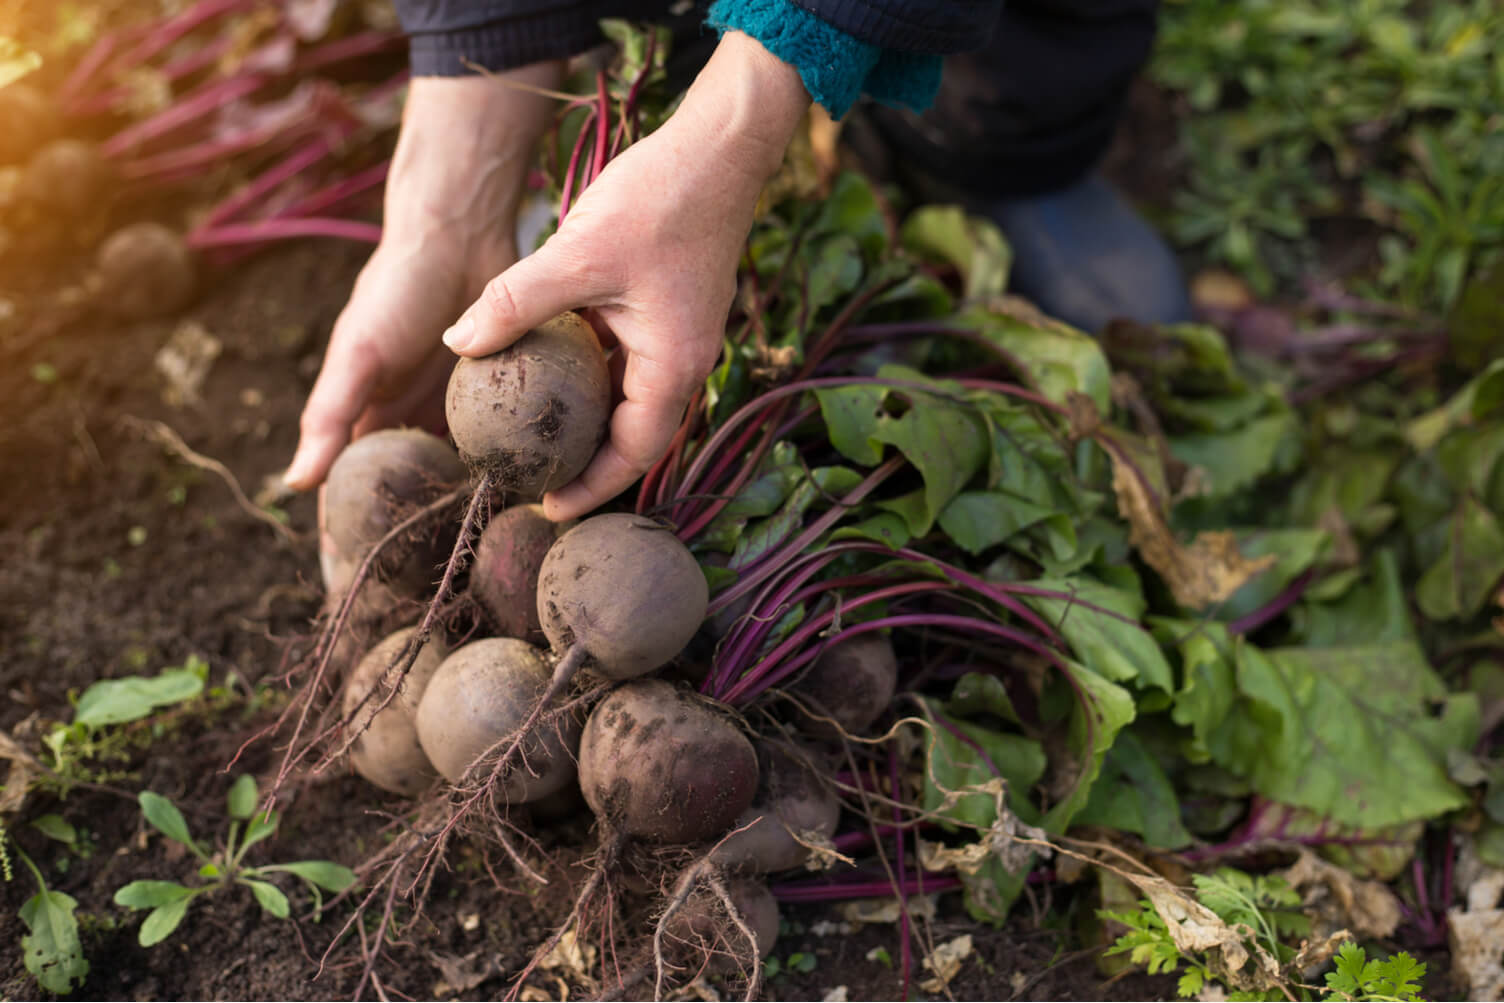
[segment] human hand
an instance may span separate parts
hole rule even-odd
[[[351,439],[384,427],[406,424],[440,430],[443,422],[443,390],[455,360],[437,336],[483,289],[487,281],[517,260],[515,234],[517,210],[537,140],[553,112],[549,99],[486,77],[416,78],[411,84],[386,193],[382,240],[358,277],[350,299],[334,325],[324,362],[301,417],[299,446],[283,480],[302,491],[321,483],[337,455]],[[536,87],[557,87],[563,65],[549,62],[500,75]]]
[[[582,195],[545,246],[497,276],[443,338],[459,355],[479,357],[504,349],[536,325],[566,310],[590,308],[620,349],[613,361],[621,398],[612,415],[609,438],[577,480],[544,497],[545,514],[556,521],[582,516],[627,488],[665,452],[690,398],[719,358],[727,315],[735,292],[735,273],[762,186],[776,168],[810,100],[796,71],[744,34],[728,32],[670,121],[614,159]]]

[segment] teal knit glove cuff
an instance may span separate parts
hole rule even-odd
[[[814,101],[823,106],[834,118],[840,119],[863,93],[884,104],[921,112],[931,105],[941,80],[942,57],[935,55],[881,49],[846,34],[788,0],[715,0],[708,12],[707,23],[722,33],[734,29],[755,38],[776,57],[795,68]]]

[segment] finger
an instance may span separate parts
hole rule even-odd
[[[481,295],[443,335],[443,342],[458,355],[474,357],[488,355],[511,345],[527,331],[569,309],[594,305],[610,289],[601,269],[588,269],[573,249],[574,243],[557,235],[536,252],[518,261],[487,284]]]
[[[322,482],[334,460],[350,439],[352,427],[369,400],[376,374],[374,357],[369,352],[360,350],[353,339],[339,337],[338,323],[323,364],[300,420],[300,438],[293,460],[283,478],[288,487],[301,491],[311,489]]]
[[[444,402],[445,388],[455,363],[454,356],[436,343],[433,351],[401,385],[401,392],[394,397],[371,401],[354,425],[352,437],[356,439],[377,430],[401,426],[415,427],[442,436],[446,430]]]
[[[580,517],[624,491],[664,455],[682,419],[684,408],[700,377],[678,366],[667,366],[639,353],[629,356],[621,385],[625,398],[612,414],[609,439],[576,481],[544,497],[545,517],[558,521]]]

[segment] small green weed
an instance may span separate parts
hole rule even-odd
[[[78,932],[77,903],[70,895],[49,889],[40,869],[27,854],[14,844],[7,831],[0,824],[0,870],[7,882],[14,878],[12,859],[20,859],[35,881],[39,890],[22,904],[19,916],[27,931],[21,939],[25,968],[35,977],[42,988],[57,995],[66,995],[84,983],[89,971],[89,963],[83,954]]]
[[[1407,0],[1178,0],[1165,4],[1152,76],[1164,87],[1181,93],[1194,114],[1186,129],[1188,190],[1175,200],[1171,229],[1177,240],[1239,270],[1261,294],[1306,273],[1311,253],[1305,219],[1335,214],[1365,219],[1383,229],[1381,269],[1371,277],[1378,291],[1415,308],[1444,309],[1454,302],[1469,273],[1486,265],[1504,246],[1504,196],[1498,179],[1504,167],[1504,138],[1495,125],[1504,109],[1504,77],[1490,41],[1504,31],[1504,10],[1491,0],[1429,5]]]
[[[1229,1000],[1417,1000],[1425,967],[1403,952],[1385,960],[1368,961],[1362,948],[1347,942],[1333,959],[1336,970],[1326,976],[1326,988],[1303,985],[1292,968],[1298,953],[1289,942],[1309,935],[1309,921],[1299,910],[1301,897],[1281,878],[1251,875],[1228,867],[1211,874],[1193,876],[1197,901],[1233,930],[1244,932],[1243,944],[1250,954],[1263,954],[1274,959],[1289,975],[1282,984],[1261,992],[1243,990],[1229,992]],[[1124,954],[1151,974],[1181,973],[1177,988],[1181,997],[1193,997],[1221,981],[1214,959],[1207,955],[1186,956],[1174,940],[1166,922],[1147,898],[1132,912],[1102,910],[1099,915],[1130,928],[1105,952],[1109,955]]]
[[[238,884],[249,888],[262,910],[281,920],[291,915],[287,896],[266,878],[277,873],[290,874],[303,880],[313,895],[315,912],[322,908],[322,890],[338,893],[353,885],[356,875],[348,868],[328,861],[312,860],[252,867],[243,861],[249,848],[274,834],[280,820],[276,812],[256,813],[259,793],[252,777],[240,776],[231,787],[226,801],[231,822],[222,848],[212,855],[194,839],[181,812],[168,798],[146,790],[138,798],[144,818],[163,835],[188,849],[200,862],[197,875],[209,883],[189,886],[172,881],[136,880],[117,890],[114,903],[134,909],[150,909],[137,935],[140,945],[150,947],[174,933],[196,897]]]

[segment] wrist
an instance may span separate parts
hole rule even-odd
[[[477,240],[511,239],[510,220],[515,216],[537,146],[554,115],[556,101],[533,90],[558,87],[564,76],[564,63],[551,61],[488,76],[414,78],[411,82],[385,196],[385,235],[409,242],[437,234],[448,243],[466,245]],[[509,225],[498,232],[498,221]]]
[[[728,31],[721,39],[709,61],[686,94],[673,120],[684,118],[699,128],[699,140],[707,144],[708,154],[721,157],[726,167],[743,171],[759,186],[779,168],[786,150],[812,100],[797,70],[772,54],[754,38],[739,31]]]

